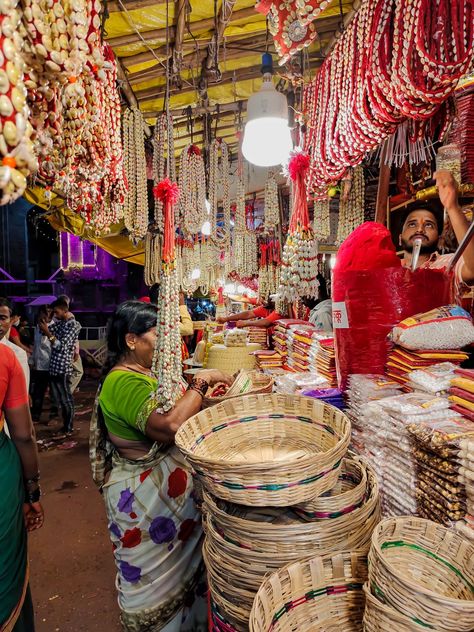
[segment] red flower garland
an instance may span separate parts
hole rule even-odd
[[[175,261],[175,237],[174,214],[174,205],[178,202],[180,193],[179,189],[176,183],[171,182],[170,178],[165,178],[153,188],[153,193],[155,198],[163,203],[164,231],[162,254],[162,260],[166,265]]]

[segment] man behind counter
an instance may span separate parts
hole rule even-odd
[[[422,241],[422,245],[419,258],[419,267],[435,269],[443,269],[448,275],[448,268],[453,256],[452,254],[441,255],[437,252],[439,239],[443,228],[443,222],[434,209],[429,203],[419,203],[415,202],[411,206],[404,222],[402,232],[400,236],[400,245],[404,249],[403,265],[407,267],[411,265],[414,242],[419,237]],[[458,202],[458,190],[456,182],[451,173],[443,170],[435,174],[440,201],[448,215],[457,240],[460,243],[469,228],[469,223],[461,209]],[[457,263],[452,274],[452,286],[453,300],[460,304],[463,293],[474,283],[474,241],[471,241],[466,248],[463,255]]]

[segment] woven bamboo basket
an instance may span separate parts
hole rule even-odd
[[[364,624],[364,632],[386,632],[392,630],[395,632],[426,632],[429,630],[441,631],[441,628],[427,628],[413,621],[396,610],[379,601],[376,597],[371,594],[368,584],[364,584],[364,591],[366,603],[363,622]]]
[[[363,585],[367,578],[367,561],[365,553],[356,551],[344,551],[336,554],[319,557],[311,557],[291,564],[266,578],[256,595],[250,617],[250,632],[291,632],[295,630],[310,630],[314,632],[362,632],[362,621],[365,602]]]
[[[372,532],[381,519],[379,488],[374,471],[370,467],[367,471],[367,499],[361,506],[352,512],[333,519],[320,521],[306,521],[290,509],[262,508],[251,508],[228,503],[214,497],[205,491],[203,507],[206,530],[208,523],[213,529],[214,543],[221,547],[222,554],[235,556],[235,567],[244,573],[248,572],[249,565],[263,563],[262,572],[267,572],[269,565],[276,564],[271,568],[277,568],[292,561],[305,557],[309,551],[315,554],[324,554],[335,551],[349,549],[369,550]]]
[[[372,534],[372,544],[369,556],[369,579],[371,591],[377,598],[407,617],[427,627],[441,626],[445,632],[472,632],[474,628],[474,544],[463,538],[457,533],[431,521],[412,517],[401,517],[383,520]]]
[[[214,398],[206,397],[203,401],[203,408],[207,408],[232,398],[248,394],[262,394],[271,393],[273,389],[274,379],[270,376],[265,375],[258,371],[253,371],[241,370],[238,374],[234,382],[227,392],[223,396]]]
[[[216,604],[210,599],[210,606],[209,619],[210,621],[209,632],[236,632],[236,628],[232,626],[228,623]]]
[[[253,506],[288,506],[306,502],[334,487],[338,478],[343,456],[347,450],[350,438],[350,422],[342,412],[317,400],[299,396],[268,394],[233,398],[202,411],[182,424],[174,440],[202,480],[203,486],[217,496],[231,502]]]
[[[338,481],[335,487],[324,494],[302,505],[298,505],[295,510],[304,517],[309,519],[320,520],[336,518],[342,515],[350,513],[362,505],[366,499],[367,489],[367,464],[361,457],[344,459]]]

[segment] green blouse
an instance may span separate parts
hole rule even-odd
[[[124,370],[116,370],[109,373],[103,383],[99,398],[99,402],[106,426],[109,432],[125,440],[144,441],[146,423],[150,414],[159,406],[156,397],[157,380],[142,374]]]

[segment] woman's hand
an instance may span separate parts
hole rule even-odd
[[[217,316],[216,322],[220,324],[225,324],[227,322],[227,318],[223,316],[219,316],[218,318]]]
[[[210,385],[208,386],[213,386],[218,383],[224,383],[230,386],[234,382],[234,378],[228,374],[216,369],[210,369],[208,370],[204,369],[196,374],[196,378],[202,379],[206,381]]]
[[[42,527],[44,522],[44,511],[40,502],[35,502],[30,504],[25,502],[23,506],[23,511],[26,529],[29,532],[33,531]]]

